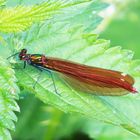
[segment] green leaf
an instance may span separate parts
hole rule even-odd
[[[35,25],[29,32],[25,33],[21,36],[17,35],[10,36],[11,45],[17,49],[20,41],[21,47],[27,47],[29,53],[35,53],[44,54],[47,56],[52,56],[66,59],[93,66],[101,67],[109,69],[118,70],[132,75],[135,79],[135,86],[139,92],[140,88],[139,84],[140,78],[140,60],[132,60],[133,52],[126,50],[122,50],[120,46],[109,48],[110,44],[109,41],[102,39],[98,39],[97,35],[93,34],[85,33],[85,31],[91,31],[96,23],[92,27],[87,21],[86,23],[87,16],[85,16],[88,12],[86,10],[79,16],[75,15],[71,18],[64,18],[63,22],[57,21],[56,23],[49,21],[45,23]],[[58,91],[62,96],[57,95],[55,92],[52,80],[48,73],[44,72],[41,77],[37,84],[34,90],[33,85],[38,77],[39,71],[31,66],[27,66],[25,70],[16,69],[16,75],[18,79],[18,83],[21,89],[25,89],[32,93],[42,101],[60,109],[65,112],[78,114],[83,115],[88,118],[93,119],[123,127],[124,128],[140,136],[140,128],[139,124],[140,118],[138,117],[140,114],[137,110],[138,110],[140,106],[139,95],[135,95],[129,94],[125,96],[118,97],[100,96],[96,96],[89,94],[79,92],[70,87],[67,82],[62,79],[58,74],[54,72],[55,83]],[[80,25],[81,19],[80,21],[82,15],[84,23]],[[72,27],[69,27],[74,19],[75,19]],[[71,23],[66,24],[67,20]],[[22,68],[24,66],[20,65],[18,66]],[[78,18],[72,18],[75,16]],[[88,25],[85,27],[83,26]],[[55,16],[54,19],[55,22]]]
[[[78,5],[72,8],[71,7],[63,10],[62,14],[59,14],[55,16],[54,15],[53,22],[64,21],[66,21],[66,25],[67,24],[71,27],[76,25],[79,26],[77,25],[81,26],[80,25],[84,27],[86,32],[89,32],[94,30],[99,24],[102,20],[103,19],[99,16],[98,15],[99,12],[104,9],[108,6],[108,4],[101,2],[97,0],[95,0],[95,1],[83,4],[82,7],[80,4],[78,7]]]
[[[136,111],[140,108],[139,94],[133,95],[134,94],[129,94],[125,96],[116,97],[102,96],[96,96],[89,94],[77,92],[64,81],[59,75],[54,72],[55,82],[57,89],[61,96],[57,95],[54,90],[53,84],[51,79],[47,72],[43,73],[34,90],[33,85],[38,77],[39,71],[29,65],[25,70],[17,70],[16,74],[19,81],[19,85],[33,93],[41,100],[45,103],[51,104],[51,105],[60,109],[66,112],[73,113],[77,113],[93,119],[123,127],[124,128],[138,135],[140,135],[139,131],[140,127],[138,123],[140,120],[138,116],[140,115],[138,111]],[[66,25],[63,25],[59,23],[55,23],[50,25],[42,25],[39,30],[39,34],[34,34],[32,38],[29,33],[25,41],[25,45],[28,49],[29,53],[35,53],[44,54],[47,56],[52,56],[90,65],[114,70],[118,70],[127,73],[131,75],[135,78],[135,86],[139,92],[140,88],[139,84],[140,78],[140,73],[139,60],[132,60],[133,52],[127,50],[123,50],[118,46],[109,49],[110,44],[109,41],[102,39],[98,39],[96,34],[85,34],[82,27],[76,27],[70,28]],[[22,67],[22,65],[19,66]]]
[[[56,14],[60,10],[64,8],[76,5],[82,2],[87,2],[87,0],[86,1],[72,1],[68,2],[64,0],[65,1],[61,0],[57,1],[50,1],[44,2],[40,4],[37,4],[33,6],[17,6],[13,8],[7,8],[0,10],[0,31],[3,32],[17,32],[25,30],[30,27],[33,23],[37,23],[38,22],[43,21],[52,17],[52,15]],[[89,1],[91,0],[88,0]]]
[[[105,124],[103,124],[100,122],[88,120],[89,121],[85,120],[84,119],[84,123],[83,126],[85,127],[80,128],[83,130],[81,131],[88,134],[90,138],[101,140],[113,140],[111,139],[116,140],[139,140],[139,137],[133,134],[132,133],[121,128],[116,126]]]
[[[29,139],[38,140],[42,140],[42,139],[44,135],[44,129],[45,127],[41,125],[41,121],[43,120],[43,121],[45,120],[50,118],[50,113],[47,113],[43,111],[42,106],[47,106],[43,104],[42,101],[39,100],[35,97],[26,91],[25,91],[20,94],[20,97],[22,97],[22,99],[18,101],[18,103],[20,107],[20,113],[17,114],[18,120],[16,124],[16,129],[12,134],[12,138],[15,139]],[[48,117],[49,115],[49,118]],[[46,135],[46,132],[45,133]]]
[[[99,25],[101,21],[101,17],[98,16],[99,11],[107,6],[105,3],[101,3],[97,1],[93,1],[95,2],[87,2],[68,8],[63,9],[62,13],[58,14],[51,19],[52,20],[47,20],[47,22],[40,24],[35,24],[30,30],[28,34],[24,33],[25,34],[20,34],[10,35],[8,38],[4,36],[5,41],[6,39],[7,45],[14,49],[19,50],[19,48],[21,48],[25,46],[33,46],[40,42],[40,41],[45,43],[41,45],[43,46],[42,47],[47,45],[52,47],[54,43],[54,39],[52,44],[45,44],[48,43],[44,40],[49,37],[51,38],[55,38],[55,34],[58,34],[56,33],[61,31],[60,30],[61,26],[63,30],[66,30],[62,27],[65,26],[65,28],[70,28],[70,32],[74,32],[75,27],[80,29],[82,25],[83,30],[87,32],[88,31],[92,31]],[[94,36],[92,36],[90,37],[87,38],[92,41],[92,40]],[[0,51],[1,55],[3,55],[5,51]],[[53,23],[56,23],[55,27],[52,28]],[[90,15],[94,15],[89,19],[89,18],[88,14]],[[58,39],[61,40],[62,36]],[[83,17],[81,22],[81,16]],[[91,23],[93,21],[95,22],[93,22],[91,26]],[[84,35],[85,37],[87,36],[85,35]],[[11,38],[15,37],[14,38],[14,39]],[[42,27],[43,25],[43,29]]]
[[[1,63],[0,72],[0,139],[6,140],[10,140],[11,138],[9,131],[10,130],[14,130],[15,128],[14,122],[12,121],[17,121],[17,118],[13,111],[19,111],[19,108],[15,100],[16,99],[18,99],[18,95],[16,94],[20,91],[19,90],[16,84],[16,80],[14,71],[10,68],[9,67],[6,63],[4,59],[0,58],[0,65]]]

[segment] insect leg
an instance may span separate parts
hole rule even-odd
[[[20,66],[16,67],[12,67],[12,69],[17,69],[17,70],[21,69],[21,70],[25,69],[27,64],[26,61],[24,61],[23,66],[23,68],[19,67]]]
[[[60,97],[60,93],[58,93],[55,82],[55,80],[51,71],[47,69],[44,70],[46,71],[50,74],[53,84],[56,94],[58,94]]]
[[[47,71],[51,77],[56,94],[61,95],[58,93],[53,75],[51,71],[45,68],[46,69],[42,68],[42,67],[38,66],[35,64],[33,66],[36,67],[37,69],[40,70],[41,73],[44,70]],[[37,78],[37,81],[35,82],[35,84],[34,84],[34,88],[40,78],[40,76]],[[41,74],[40,75],[41,75]]]
[[[28,62],[24,61],[23,69],[25,69],[27,63]]]
[[[43,70],[42,70],[38,68],[40,71],[40,73],[38,77],[37,78],[37,79],[34,84],[33,87],[35,90],[35,87],[39,80],[41,76],[41,74]]]
[[[60,95],[58,92],[56,87],[54,78],[52,72],[48,70],[48,72],[49,72],[53,82],[53,84],[56,94]]]

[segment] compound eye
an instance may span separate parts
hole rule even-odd
[[[27,49],[22,49],[21,52],[25,54],[27,53]]]
[[[24,60],[25,59],[25,55],[20,54],[19,56],[20,60]]]
[[[22,57],[24,60],[25,56],[25,55],[23,55]]]

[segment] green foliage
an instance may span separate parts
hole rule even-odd
[[[16,73],[20,86],[28,90],[36,95],[40,99],[45,103],[48,103],[66,112],[73,113],[77,113],[83,115],[87,117],[109,123],[121,126],[139,135],[139,128],[138,123],[140,120],[135,116],[139,116],[139,112],[137,112],[136,108],[139,108],[139,95],[134,95],[130,94],[126,96],[118,97],[109,97],[95,96],[83,93],[78,92],[71,88],[61,77],[54,73],[55,77],[55,81],[58,91],[62,95],[60,96],[55,93],[51,78],[46,71],[41,76],[41,78],[37,85],[35,89],[32,88],[33,84],[36,80],[39,72],[30,66],[28,66],[24,71],[18,70]],[[111,69],[120,71],[131,74],[135,79],[136,83],[135,85],[138,90],[140,89],[139,84],[139,78],[140,74],[139,69],[139,61],[131,60],[133,56],[133,52],[126,50],[121,50],[121,47],[117,47],[109,48],[109,41],[101,39],[97,39],[97,36],[93,34],[83,34],[82,27],[76,27],[72,29],[64,25],[55,23],[47,26],[42,26],[39,31],[39,35],[34,39],[30,38],[31,41],[26,40],[28,49],[30,53],[36,52],[45,54],[48,56],[57,56],[58,58],[62,58],[71,60],[89,65]],[[33,32],[28,32],[29,37]],[[45,37],[48,40],[44,40]]]
[[[111,40],[112,45],[120,44],[124,47],[122,48],[130,49],[135,52],[135,58],[140,58],[139,41],[140,32],[136,32],[139,30],[140,30],[140,21],[139,17],[140,11],[139,12],[140,6],[140,1],[138,0],[134,0],[136,1],[130,1],[126,6],[122,8],[117,12],[108,26],[105,30],[105,31],[101,33],[101,35],[103,38],[105,37]],[[121,33],[119,32],[118,31],[119,28],[119,31],[123,31]],[[123,13],[122,12],[123,9]],[[121,15],[123,14],[123,16]]]
[[[4,59],[0,58],[0,65],[1,63],[0,72],[0,107],[0,139],[5,140],[10,140],[11,138],[10,134],[8,130],[8,129],[13,130],[15,129],[15,126],[13,121],[17,121],[17,118],[13,111],[19,111],[19,108],[15,100],[16,99],[18,99],[18,95],[16,94],[20,91],[19,90],[15,82],[17,81],[15,77],[15,75],[14,71],[10,68],[9,67],[6,63]]]
[[[38,139],[42,140],[42,139],[44,136],[44,125],[42,125],[42,121],[46,121],[46,122],[50,120],[50,115],[49,111],[47,114],[44,110],[42,106],[47,106],[43,104],[42,101],[40,101],[32,95],[26,91],[25,91],[20,94],[21,101],[20,99],[18,102],[18,103],[20,107],[21,112],[17,114],[18,116],[18,122],[16,124],[16,132],[15,130],[12,134],[13,139],[25,139],[25,140],[29,139],[38,140]],[[45,133],[46,135],[46,130]]]
[[[90,27],[90,26],[92,26],[85,20],[87,20],[86,16],[83,16],[83,20],[82,18],[83,24],[79,23],[81,18],[82,17],[77,15],[79,14],[77,13],[85,15],[90,14],[94,11],[95,11],[94,16],[90,18],[90,20],[93,18],[98,17],[96,11],[98,12],[107,6],[104,4],[98,2],[94,2],[95,4],[97,3],[97,5],[92,8],[93,2],[82,1],[72,1],[68,2],[62,1],[54,1],[52,2],[48,1],[46,2],[32,6],[19,6],[11,8],[7,8],[0,10],[0,14],[1,18],[0,19],[1,23],[0,24],[0,30],[3,32],[18,32],[26,29],[33,24],[33,23],[38,22],[38,24],[34,25],[29,32],[21,34],[17,34],[5,35],[1,34],[1,44],[0,53],[4,58],[8,57],[11,53],[8,53],[10,49],[8,47],[12,48],[16,48],[28,45],[35,43],[35,39],[38,43],[45,39],[49,33],[50,37],[50,38],[56,35],[57,33],[57,28],[61,28],[66,24],[68,29],[70,25],[66,22],[72,22],[74,21],[72,30],[69,32],[73,32],[74,28],[84,26],[86,30],[89,26],[91,31],[93,29],[100,23],[101,19],[96,21],[94,26]],[[17,121],[17,119],[15,115],[12,111],[19,111],[19,108],[14,100],[18,98],[17,94],[19,91],[17,86],[16,85],[16,81],[13,70],[5,63],[5,59],[1,59],[1,67],[0,71],[1,75],[1,100],[1,106],[3,106],[1,109],[1,118],[0,122],[1,126],[1,139],[7,140],[11,139],[10,133],[9,133],[8,129],[12,130],[16,129],[12,120]],[[59,13],[61,16],[58,17],[64,16],[63,15],[62,13],[68,11],[65,8],[61,14],[57,10],[68,7],[71,12],[70,13],[67,18],[62,20],[64,22],[62,23],[58,23],[60,22],[62,18],[61,17],[59,21],[58,22],[57,17]],[[50,18],[53,14],[57,14],[54,18],[43,23],[39,24],[40,21],[42,21],[47,18]],[[53,22],[56,21],[58,25],[58,27],[53,26],[53,29],[51,26],[52,22]],[[53,30],[54,30],[52,36],[49,28]],[[22,88],[26,88],[26,85],[25,87],[18,83]],[[42,32],[41,30],[42,34],[38,35],[39,34],[41,29],[43,29]],[[82,3],[82,6],[80,7],[79,3]],[[69,8],[69,6],[72,6],[72,9]],[[76,11],[76,15],[73,11],[77,10]],[[61,30],[58,30],[60,33],[61,35]],[[80,13],[83,8],[82,14]],[[48,30],[44,30],[45,27]],[[51,43],[50,41],[47,43]],[[32,91],[32,87],[31,85],[31,89]],[[17,96],[13,96],[13,94],[15,95]]]
[[[7,8],[0,10],[0,31],[3,32],[17,32],[22,31],[26,29],[32,25],[34,23],[36,23],[44,20],[47,19],[51,18],[54,14],[58,13],[58,10],[75,5],[80,3],[82,2],[76,1],[77,2],[71,1],[73,2],[67,2],[64,0],[61,0],[57,1],[51,1],[43,2],[43,3],[32,6],[19,6],[12,8]]]
[[[133,52],[128,50],[122,50],[120,46],[109,48],[110,41],[102,39],[98,39],[98,35],[91,33],[103,19],[96,14],[100,11],[107,6],[107,5],[98,1],[90,1],[78,0],[68,2],[64,1],[57,1],[49,1],[33,6],[19,6],[12,8],[7,8],[0,11],[0,31],[7,32],[17,32],[25,30],[33,24],[32,28],[30,30],[20,34],[2,35],[3,40],[6,40],[6,45],[1,45],[6,47],[0,48],[0,52],[1,56],[9,56],[8,52],[13,49],[18,50],[22,48],[27,48],[29,53],[38,53],[74,61],[93,66],[101,67],[109,69],[118,70],[132,75],[135,79],[135,87],[140,90],[139,82],[140,80],[140,60],[132,60],[133,56]],[[28,93],[33,93],[35,96],[46,104],[49,104],[65,112],[77,114],[92,119],[97,120],[115,125],[120,126],[140,136],[139,132],[140,128],[139,124],[140,118],[138,117],[140,113],[138,112],[140,99],[138,94],[134,95],[130,94],[122,97],[96,96],[75,91],[60,75],[54,72],[55,83],[58,91],[61,95],[61,97],[55,93],[51,77],[45,71],[41,76],[41,77],[34,90],[33,86],[39,74],[38,70],[30,66],[25,69],[19,69],[23,67],[22,62],[16,61],[19,63],[14,65],[17,69],[15,69],[15,74],[18,80],[18,85],[20,88]],[[6,129],[15,128],[11,120],[16,120],[14,113],[10,113],[14,110],[19,111],[18,107],[14,101],[15,97],[9,93],[18,93],[18,89],[16,85],[16,82],[13,71],[8,65],[1,67],[0,72],[2,79],[7,79],[2,84],[1,97],[6,96],[1,104],[2,106],[8,104],[5,108],[8,113],[4,111],[1,116],[5,116],[8,118],[0,120],[0,124],[3,124],[2,129],[9,135],[5,135],[11,137],[9,133]],[[62,113],[56,112],[57,117],[52,117],[52,120],[56,122],[61,118]],[[51,139],[55,130],[51,125],[49,129],[51,136],[44,136],[48,139]],[[28,119],[32,114],[30,110],[23,119],[21,123],[25,124],[27,116]],[[13,90],[9,90],[9,81],[10,79],[11,86]],[[16,126],[20,131],[22,125]],[[4,73],[11,74],[3,77]],[[9,108],[14,104],[15,108]],[[1,63],[5,62],[2,58]],[[0,135],[4,137],[4,133]],[[48,19],[47,22],[43,20]],[[34,108],[28,107],[32,110]],[[8,105],[10,101],[11,105]]]
[[[62,14],[56,15],[53,20],[53,22],[64,21],[66,21],[67,25],[68,23],[71,29],[72,27],[73,26],[78,25],[82,25],[85,29],[86,32],[89,32],[96,28],[102,20],[102,19],[98,14],[101,10],[105,9],[108,5],[109,4],[105,3],[95,0],[97,1],[91,2],[87,7],[86,5],[78,6],[72,8],[68,8],[65,10],[63,10]]]
[[[100,122],[88,120],[89,121],[85,120],[84,127],[82,127],[82,131],[88,134],[90,138],[101,140],[113,140],[111,139],[116,140],[139,140],[139,137],[133,134],[132,133],[125,130],[119,127],[111,125],[105,124],[100,123]]]
[[[86,120],[81,118],[81,116],[77,116],[63,113],[63,112],[59,110],[42,103],[42,101],[40,101],[32,95],[25,91],[22,93],[22,97],[24,97],[24,100],[20,100],[19,105],[20,107],[21,105],[21,112],[22,113],[18,114],[18,121],[16,125],[16,130],[13,134],[13,139],[26,139],[24,140],[31,138],[35,140],[39,140],[37,139],[44,140],[42,139],[47,140],[57,139],[61,139],[64,137],[71,137],[73,133],[76,133],[74,132],[79,130],[77,129],[84,127],[83,121],[87,122],[86,121]]]

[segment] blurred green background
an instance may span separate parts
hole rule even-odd
[[[107,125],[100,122],[94,122],[86,118],[74,115],[64,113],[50,106],[47,106],[37,99],[32,95],[27,94],[25,90],[22,97],[24,100],[20,100],[18,103],[21,109],[21,113],[17,113],[18,119],[16,126],[16,130],[13,134],[13,139],[16,140],[113,140],[138,140],[139,138],[133,134],[123,129],[111,125]],[[140,1],[138,0],[128,1],[130,0],[111,0],[113,1],[105,0],[111,5],[100,15],[103,15],[105,19],[97,30],[96,32],[100,32],[100,38],[111,40],[111,46],[116,46],[120,45],[125,49],[129,49],[135,52],[134,57],[136,58],[140,58],[140,48],[139,44],[140,30],[140,17],[139,19],[140,11]]]
[[[140,38],[140,17],[139,19],[140,11],[140,1],[136,0],[131,1],[129,0],[122,0],[124,1],[115,0],[114,2],[112,1],[109,2],[112,4],[111,8],[106,12],[110,14],[110,10],[112,12],[112,16],[110,16],[110,18],[107,24],[108,25],[104,27],[104,31],[102,32],[101,33],[101,37],[111,40],[111,46],[116,46],[120,45],[125,49],[129,49],[135,52],[134,58],[140,58],[140,48],[139,44]],[[109,19],[104,19],[107,20]]]

